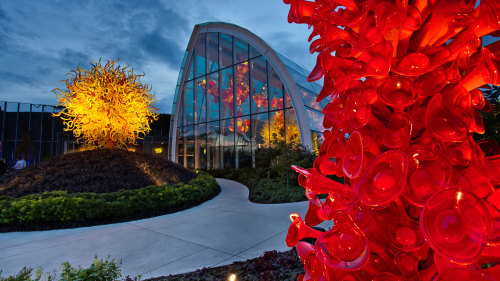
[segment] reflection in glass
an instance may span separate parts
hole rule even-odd
[[[198,124],[196,128],[197,129],[196,134],[196,139],[195,154],[196,152],[195,165],[196,169],[206,169],[207,165],[207,140],[206,123],[202,123],[204,124]]]
[[[205,58],[206,54],[206,35],[207,34],[203,33],[199,35],[198,40],[195,47],[196,69],[196,77],[198,77],[205,74],[206,72],[206,62]]]
[[[244,62],[237,65],[236,68],[236,116],[246,115],[250,114],[250,101],[249,96],[250,98],[249,87],[249,71],[248,62]]]
[[[262,57],[251,60],[251,72],[252,98],[251,113],[257,113],[264,112],[268,110],[268,105],[267,82],[267,75],[266,60]]]
[[[184,121],[186,125],[193,124],[195,119],[194,118],[194,89],[194,81],[190,81],[186,83],[185,90],[185,102],[184,100],[185,108],[185,119]]]
[[[324,140],[323,135],[322,133],[315,131],[311,131],[312,143],[313,147],[313,151],[317,156],[319,153],[319,149]]]
[[[236,157],[238,165],[238,168],[250,167],[252,164],[252,136],[250,128],[250,116],[244,117],[239,117],[235,119],[236,125],[236,132],[235,130],[236,144],[237,152]]]
[[[287,90],[285,88],[285,107],[288,108],[293,107],[292,103]]]
[[[195,57],[193,57],[195,56],[191,57],[189,65],[189,71],[188,80],[190,80],[194,79],[194,65]]]
[[[235,64],[243,61],[248,60],[248,52],[249,52],[247,43],[235,37],[234,39],[235,55],[235,60],[236,58]]]
[[[309,126],[311,129],[317,131],[322,132],[326,129],[323,126],[323,114],[312,110],[306,109],[307,114],[308,118]]]
[[[206,122],[206,108],[205,87],[207,82],[205,76],[196,80],[196,111],[196,115],[197,121],[196,123]]]
[[[176,136],[177,149],[176,153],[177,157],[177,163],[182,166],[184,166],[184,154],[185,150],[184,143],[185,145],[184,138],[184,133],[183,135],[184,128],[182,127],[178,127],[177,130],[177,138]]]
[[[211,122],[207,123],[208,127],[207,139],[208,150],[207,148],[208,165],[207,169],[216,169],[220,168],[220,153],[219,144],[220,134],[219,125],[219,121]]]
[[[316,101],[316,95],[314,95],[311,91],[307,90],[302,87],[298,86],[298,89],[304,103],[304,105],[309,107],[320,111],[322,108],[322,106],[318,103]]]
[[[192,125],[184,127],[184,133],[185,147],[184,145],[185,151],[185,167],[189,168],[190,169],[194,169],[195,167],[195,137],[194,126]]]
[[[269,131],[268,112],[264,113],[258,114],[251,116],[251,129],[253,145],[252,145],[254,149],[264,148],[268,148],[268,142],[265,141],[270,139]]]
[[[231,121],[234,119],[227,119],[221,121],[222,134],[221,139],[222,160],[223,164],[222,168],[234,168],[235,159],[234,154],[234,146],[235,136],[233,127],[231,125]]]
[[[249,52],[250,58],[253,58],[261,55],[259,51],[258,51],[252,46],[249,47]]]
[[[290,108],[285,110],[286,138],[286,143],[291,144],[300,144],[300,133],[296,116],[295,111],[292,109],[294,108]]]
[[[270,90],[269,88],[270,94],[270,110],[276,110],[283,109],[283,95],[282,84],[278,74],[270,64],[268,62]]]
[[[229,35],[222,33],[220,33],[219,47],[219,51],[221,62],[221,68],[224,68],[232,65],[233,63],[233,56],[232,41],[232,37]]]
[[[221,83],[222,83],[220,91],[221,102],[220,109],[220,118],[223,119],[230,118],[234,116],[234,104],[233,81],[233,73],[232,68],[226,68],[221,71]]]
[[[218,60],[219,56],[218,52],[219,46],[218,42],[219,38],[218,37],[218,33],[209,32],[208,35],[207,57],[208,59],[208,71],[206,72],[210,73],[218,70]]]
[[[211,121],[218,120],[219,116],[219,98],[218,75],[219,77],[218,72],[215,72],[209,75],[208,76],[208,94],[207,98],[209,102],[209,121]]]

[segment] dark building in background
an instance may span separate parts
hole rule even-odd
[[[77,143],[75,138],[71,132],[64,131],[64,127],[62,121],[59,117],[52,117],[52,114],[58,112],[62,109],[49,105],[45,105],[0,101],[0,140],[2,144],[1,148],[2,156],[11,167],[15,163],[17,155],[23,156],[28,165],[32,165],[48,158],[85,149],[84,145]],[[142,139],[137,141],[138,145],[133,148],[137,151],[148,153],[167,154],[168,141],[170,125],[170,114],[160,114],[158,120],[152,123],[150,133]]]

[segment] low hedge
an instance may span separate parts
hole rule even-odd
[[[201,171],[198,176],[187,183],[178,183],[173,185],[151,186],[133,190],[124,190],[108,193],[68,193],[64,191],[56,191],[39,194],[33,194],[18,198],[0,196],[0,231],[27,230],[32,230],[82,226],[123,221],[142,218],[174,212],[197,205],[215,196],[220,192],[220,188],[213,177]]]

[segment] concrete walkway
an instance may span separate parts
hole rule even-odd
[[[239,183],[223,179],[216,179],[223,191],[213,199],[191,209],[167,215],[130,222],[73,229],[29,232],[0,233],[0,267],[4,277],[16,273],[24,266],[36,268],[42,266],[45,272],[60,272],[59,265],[66,260],[74,266],[81,265],[88,268],[96,254],[101,257],[111,256],[122,260],[122,274],[132,276],[141,275],[143,279],[193,271],[197,269],[227,264],[237,261],[257,257],[270,250],[284,251],[289,249],[284,242],[287,230],[290,223],[289,216],[290,212],[299,212],[303,218],[307,209],[307,202],[280,204],[256,204],[248,201],[248,189]]]

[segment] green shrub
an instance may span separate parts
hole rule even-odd
[[[0,276],[0,281],[39,281],[43,280],[50,281],[110,281],[118,280],[121,275],[120,267],[121,261],[117,262],[114,258],[111,260],[109,255],[105,260],[100,259],[96,256],[92,264],[89,268],[83,268],[79,265],[78,268],[74,268],[68,261],[61,264],[62,272],[58,278],[50,274],[44,274],[41,268],[35,271],[35,276],[32,280],[32,273],[33,269],[24,267],[18,274],[4,278]],[[140,276],[133,279],[128,276],[126,280],[133,281],[140,280]]]
[[[206,173],[201,172],[198,176],[187,183],[178,183],[174,185],[151,186],[134,190],[122,190],[110,193],[69,193],[62,191],[47,192],[40,194],[33,194],[18,198],[0,197],[0,226],[19,226],[40,225],[54,223],[75,223],[79,225],[88,225],[101,222],[118,221],[125,218],[137,218],[168,213],[204,202],[217,194],[220,190],[214,178]]]

